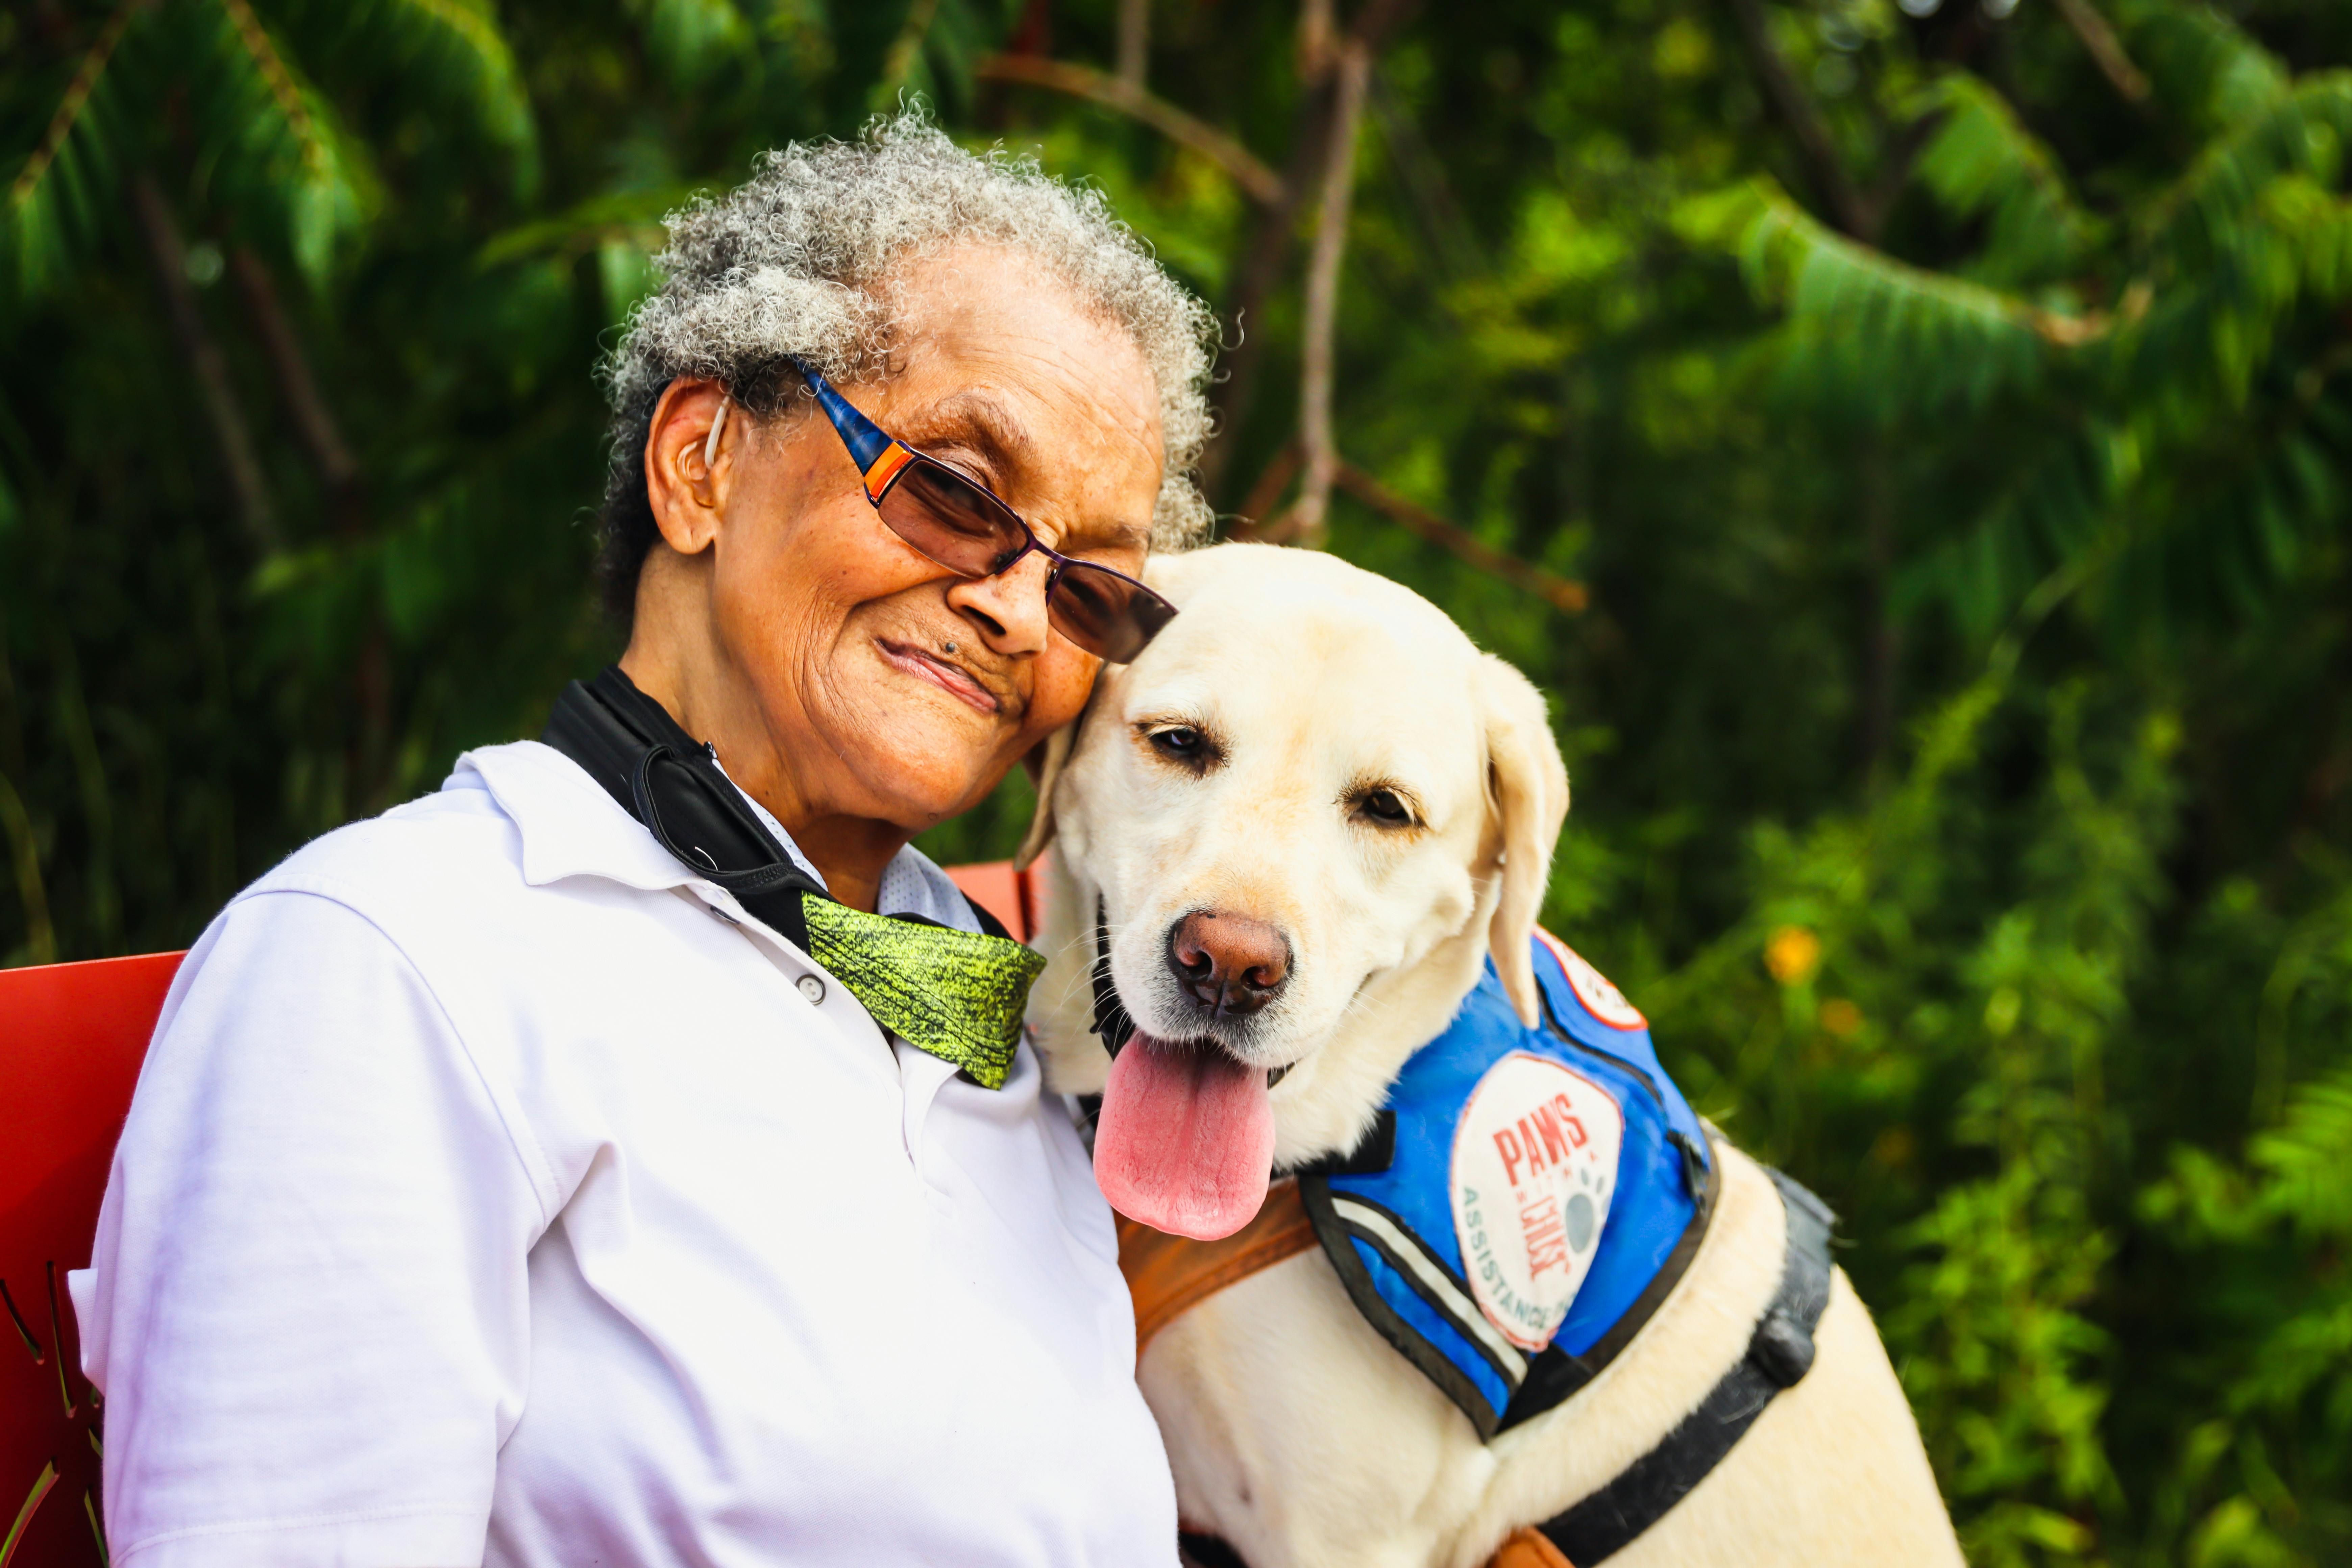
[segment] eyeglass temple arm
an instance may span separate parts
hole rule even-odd
[[[896,442],[840,395],[818,372],[795,356],[790,362],[798,370],[844,441],[862,474],[869,473]]]

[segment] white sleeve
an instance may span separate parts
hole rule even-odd
[[[304,892],[250,895],[225,911],[187,962],[144,1066],[110,1177],[89,1273],[72,1279],[88,1375],[104,1391],[104,1506],[113,1562],[137,1568],[451,1568],[482,1562],[498,1452],[520,1414],[528,1372],[527,1253],[548,1223],[540,1199],[488,1091],[425,979],[383,932],[346,905]]]

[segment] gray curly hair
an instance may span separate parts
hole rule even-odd
[[[656,259],[665,282],[636,309],[602,371],[613,412],[600,564],[611,609],[625,623],[642,564],[657,535],[647,498],[642,456],[661,392],[677,377],[716,379],[753,416],[772,417],[802,383],[788,363],[795,355],[843,384],[888,374],[896,323],[891,282],[910,262],[961,242],[1000,245],[1035,258],[1077,297],[1129,332],[1153,372],[1160,397],[1165,474],[1152,524],[1155,547],[1181,550],[1206,537],[1213,519],[1192,476],[1211,426],[1204,392],[1216,331],[1212,312],[1165,271],[1097,192],[1066,185],[999,148],[982,157],[961,150],[918,109],[875,119],[856,142],[795,143],[763,155],[749,182],[719,197],[700,197],[667,219],[670,244]]]

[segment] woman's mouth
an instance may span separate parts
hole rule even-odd
[[[877,645],[887,660],[908,673],[930,681],[982,713],[993,715],[1002,710],[1002,701],[961,668],[919,648],[887,638],[877,638]]]

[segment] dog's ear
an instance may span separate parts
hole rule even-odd
[[[1025,870],[1054,840],[1057,831],[1052,805],[1056,785],[1073,754],[1083,726],[1107,687],[1115,681],[1114,667],[1106,665],[1097,673],[1097,679],[1079,712],[1066,724],[1045,738],[1022,760],[1035,787],[1036,804],[1032,822],[1013,859],[1015,870]]]
[[[1482,655],[1478,675],[1484,714],[1488,789],[1502,846],[1501,890],[1489,927],[1491,950],[1499,975],[1522,1021],[1531,1027],[1540,1019],[1539,1002],[1531,960],[1531,944],[1557,840],[1569,808],[1570,790],[1566,767],[1549,724],[1543,697],[1521,672],[1491,655]]]
[[[1036,804],[1032,821],[1013,861],[1016,870],[1025,870],[1052,842],[1056,833],[1052,804],[1055,789],[1073,751],[1080,722],[1075,720],[1046,737],[1023,760],[1035,787]]]

